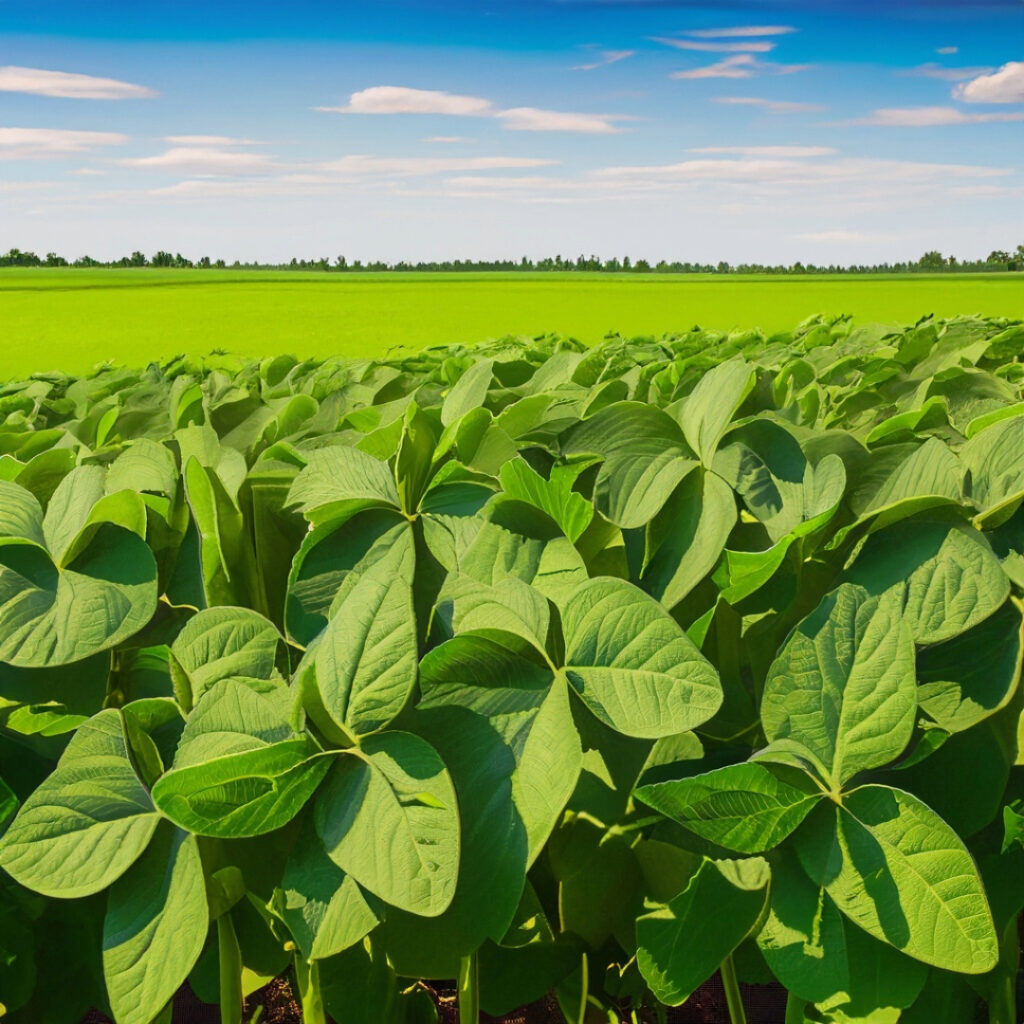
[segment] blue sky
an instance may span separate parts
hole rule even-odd
[[[929,247],[972,257],[1024,242],[1024,1],[1016,0],[866,2],[734,0],[707,5],[680,0],[494,0],[490,3],[380,0],[373,3],[177,3],[170,5],[0,0],[0,245],[111,258],[136,248],[270,260],[322,255],[389,260],[591,253],[691,260],[855,262],[914,257]]]

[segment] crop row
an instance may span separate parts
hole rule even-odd
[[[660,1020],[720,970],[733,1024],[744,1020],[739,981],[778,984],[788,992],[787,1024],[966,1024],[983,1004],[993,1024],[1018,1021],[1018,919],[1024,903],[1024,701],[1020,688],[1024,578],[1024,324],[965,317],[900,330],[815,318],[784,334],[691,332],[655,340],[611,338],[592,350],[552,336],[428,350],[377,361],[185,359],[135,372],[107,366],[84,378],[44,375],[0,385],[0,1007],[14,1021],[74,1024],[93,1006],[124,1024],[170,1021],[170,1002],[184,982],[238,1024],[245,994],[288,971],[309,1023],[437,1021],[427,981],[454,980],[463,1024],[553,995],[570,1023]]]

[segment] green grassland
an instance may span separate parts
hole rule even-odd
[[[1017,274],[862,276],[750,276],[563,274],[331,274],[294,272],[11,268],[0,270],[0,378],[56,368],[78,373],[105,359],[136,364],[181,353],[202,354],[216,347],[244,354],[291,352],[301,356],[377,356],[400,344],[413,347],[479,340],[490,336],[558,331],[594,343],[609,332],[638,335],[685,329],[695,324],[721,329],[758,326],[769,331],[787,329],[813,312],[849,313],[859,321],[908,323],[930,312],[943,317],[963,313],[1024,317],[1024,276]]]

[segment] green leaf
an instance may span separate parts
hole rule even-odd
[[[900,755],[910,740],[915,720],[916,703],[913,642],[907,624],[901,619],[899,601],[892,595],[872,599],[861,587],[845,584],[822,600],[817,609],[797,626],[769,670],[762,697],[761,720],[768,740],[796,743],[821,764],[835,785],[844,782],[859,772],[888,763]]]
[[[437,439],[433,421],[412,401],[406,411],[403,431],[395,458],[395,478],[400,508],[410,516],[416,512],[427,488],[433,467],[432,460]]]
[[[715,861],[705,858],[685,889],[667,905],[638,918],[636,926],[637,958],[641,972],[657,998],[668,1005],[680,1005],[716,971],[722,962],[749,935],[755,931],[766,909],[771,875],[767,862],[760,858],[737,861]]]
[[[636,797],[705,839],[731,850],[743,853],[756,853],[775,847],[798,826],[823,797],[821,791],[805,773],[786,766],[747,762],[729,766],[691,777],[641,787],[636,792]]]
[[[482,407],[487,397],[492,378],[493,359],[481,359],[466,370],[447,394],[441,408],[441,422],[446,427],[471,411]]]
[[[645,564],[640,579],[641,585],[668,609],[675,608],[716,565],[737,519],[736,504],[732,489],[716,474],[698,469],[688,474],[659,513],[647,526]]]
[[[691,729],[710,719],[721,703],[722,691],[716,672],[657,601],[622,580],[601,577],[578,586],[562,611],[566,646],[566,677],[592,712],[603,722],[626,735],[656,739]]]
[[[149,1024],[180,988],[202,951],[208,928],[208,914],[202,866],[196,838],[163,823],[143,856],[111,887],[103,934],[103,968],[111,1007],[119,1024]]]
[[[996,611],[1009,596],[1010,584],[984,536],[976,531],[943,521],[908,520],[871,535],[844,578],[860,585],[873,595],[892,591],[901,594],[904,617],[917,644],[933,644],[946,640],[974,626]]]
[[[967,491],[972,502],[983,512],[990,513],[1003,506],[1008,506],[1024,497],[1024,446],[1022,442],[1023,421],[1018,417],[1014,419],[1006,419],[995,423],[971,437],[960,451],[960,460],[968,480]]]
[[[186,678],[190,704],[197,702],[207,690],[222,680],[233,677],[269,679],[273,676],[281,637],[274,625],[260,614],[245,607],[219,607],[202,610],[186,623],[171,646],[175,669]]]
[[[800,833],[798,852],[810,878],[823,885],[842,913],[865,931],[914,958],[940,968],[972,974],[985,973],[997,964],[999,949],[991,914],[978,871],[962,841],[943,820],[911,794],[884,786],[867,785],[846,793],[834,811],[814,816],[812,829]]]
[[[148,845],[159,819],[150,797],[132,767],[119,713],[111,708],[101,712],[79,728],[52,774],[27,798],[0,843],[0,866],[24,886],[51,897],[76,898],[102,891],[124,873]]]
[[[297,506],[314,526],[337,517],[342,513],[375,506],[399,507],[399,497],[393,475],[387,463],[349,445],[336,445],[317,449],[309,454],[307,466],[297,475],[289,493],[288,504]]]
[[[378,923],[377,915],[352,877],[344,873],[328,856],[312,824],[312,819],[308,817],[285,866],[279,889],[275,892],[274,909],[284,922],[306,960],[322,960],[337,954],[361,941]]]
[[[361,574],[336,607],[315,653],[316,680],[322,706],[336,724],[351,735],[363,735],[383,728],[401,711],[416,684],[418,655],[417,626],[414,610],[411,567],[404,573],[383,562]]]
[[[580,493],[573,491],[573,485],[585,464],[554,465],[547,481],[521,457],[507,462],[501,467],[500,478],[503,492],[510,497],[528,503],[545,512],[555,521],[566,536],[575,543],[586,529],[592,519],[594,510],[590,502]]]
[[[740,357],[722,363],[703,374],[691,393],[684,401],[678,417],[688,444],[699,456],[704,466],[709,467],[719,443],[734,415],[755,384],[755,370]]]
[[[155,613],[157,598],[157,573],[155,559],[143,539],[114,522],[100,521],[86,528],[91,509],[78,506],[95,496],[91,485],[87,494],[69,490],[62,495],[68,518],[66,525],[58,523],[52,503],[45,518],[33,497],[17,485],[0,480],[0,505],[5,508],[0,524],[0,661],[26,667],[66,664],[117,645],[141,630]],[[93,466],[100,475],[80,479],[96,482],[102,499],[103,473]],[[66,564],[61,560],[66,552],[74,555]],[[85,531],[80,543],[78,539],[80,529]]]
[[[435,750],[425,740],[406,732],[386,732],[367,737],[358,749],[340,755],[315,803],[316,828],[332,861],[385,902],[407,911],[429,917],[443,913],[454,897],[459,865],[460,824],[455,792],[449,773]]]

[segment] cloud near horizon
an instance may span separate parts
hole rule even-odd
[[[807,112],[817,112],[827,109],[824,105],[815,103],[772,100],[760,97],[743,97],[720,96],[713,98],[713,102],[726,105],[749,106],[758,107],[770,114],[789,114]]]
[[[0,160],[27,160],[59,158],[87,152],[97,147],[125,144],[129,137],[121,133],[77,130],[5,127],[0,127]]]
[[[80,74],[9,65],[0,67],[0,91],[21,93],[59,98],[113,100],[153,98],[158,95],[155,91],[146,87],[114,79]]]
[[[854,125],[872,125],[892,127],[928,127],[969,124],[1024,121],[1024,112],[1016,113],[966,113],[954,107],[932,106],[904,108],[881,108],[874,111],[870,115],[847,122]]]
[[[690,70],[672,72],[669,77],[675,79],[693,80],[711,78],[725,78],[740,79],[754,77],[758,73],[777,75],[791,74],[811,69],[811,64],[795,64],[789,65],[760,60],[751,54],[745,53],[729,57],[714,64]]]

